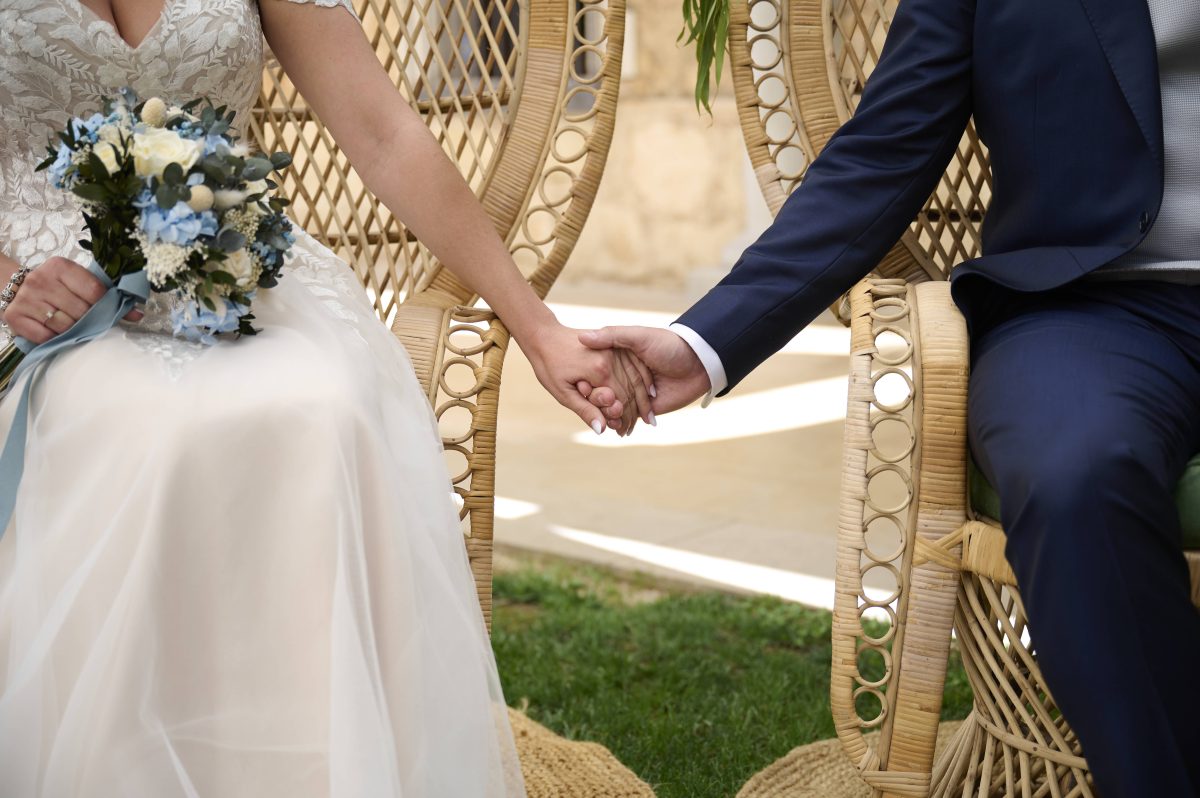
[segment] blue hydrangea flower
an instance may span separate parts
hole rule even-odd
[[[178,135],[183,138],[195,140],[206,138],[206,132],[203,126],[199,123],[188,120],[184,120],[175,125],[173,128]]]
[[[174,334],[187,340],[206,345],[215,345],[217,334],[237,332],[241,318],[249,312],[249,306],[239,304],[227,298],[217,299],[217,311],[211,310],[196,299],[178,304],[171,310],[171,320]]]
[[[203,235],[215,236],[219,227],[216,215],[210,211],[194,212],[185,202],[177,202],[172,208],[165,210],[159,207],[156,203],[152,202],[141,206],[141,228],[149,243],[165,242],[182,246],[190,245]]]
[[[66,171],[72,164],[72,151],[66,144],[59,142],[56,153],[56,159],[49,168],[49,174],[55,187],[60,189],[69,188],[69,184],[66,178]]]
[[[268,272],[277,270],[284,264],[285,256],[295,242],[295,236],[290,219],[282,213],[273,213],[265,215],[260,222],[256,239],[249,246]]]
[[[97,130],[107,121],[106,115],[95,113],[85,119],[73,118],[70,122],[71,129],[77,140],[84,140],[94,144],[98,138]]]
[[[226,154],[229,149],[229,144],[227,139],[224,135],[214,134],[209,134],[204,137],[205,143],[203,153],[205,156],[215,153]]]

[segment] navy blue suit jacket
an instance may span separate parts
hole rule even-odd
[[[1163,192],[1162,122],[1156,46],[1146,0],[901,0],[878,65],[866,84],[857,112],[831,139],[765,233],[747,249],[728,276],[678,320],[701,335],[721,357],[730,389],[874,267],[902,234],[938,182],[971,116],[990,153],[994,194],[982,228],[982,256],[955,269],[952,292],[968,320],[986,299],[988,280],[1025,292],[1051,289],[1107,263],[1135,247],[1155,220]]]

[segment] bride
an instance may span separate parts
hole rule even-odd
[[[7,798],[464,798],[524,795],[501,692],[450,496],[435,420],[403,349],[379,321],[344,262],[302,233],[284,280],[254,302],[261,336],[207,347],[170,337],[169,310],[156,300],[96,341],[63,354],[46,370],[31,403],[27,449],[14,520],[0,540],[0,796]],[[99,284],[82,266],[80,210],[33,168],[51,134],[127,85],[143,97],[208,98],[237,110],[242,131],[261,80],[263,37],[377,196],[504,319],[550,392],[600,432],[606,423],[626,432],[635,420],[636,364],[584,349],[528,288],[473,195],[379,65],[346,0],[0,0],[0,287],[18,268],[34,266],[3,318],[14,333],[40,343],[67,329],[100,296]],[[0,402],[0,437],[8,434],[16,402]]]

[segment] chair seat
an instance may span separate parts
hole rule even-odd
[[[1183,548],[1189,550],[1200,550],[1200,455],[1196,455],[1188,464],[1182,477],[1175,490],[1175,500],[1181,518]],[[972,460],[968,461],[968,490],[971,507],[977,514],[998,520],[1001,518],[999,496]]]

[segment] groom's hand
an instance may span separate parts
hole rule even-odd
[[[573,411],[599,435],[608,427],[626,435],[633,429],[639,415],[649,421],[651,417],[649,394],[650,378],[648,370],[640,371],[632,355],[622,350],[596,351],[581,344],[578,330],[573,330],[554,322],[536,329],[537,334],[520,343],[540,382],[560,403]]]
[[[630,351],[652,372],[655,394],[651,400],[651,408],[655,414],[667,413],[690,404],[710,391],[709,377],[702,363],[690,346],[679,336],[670,330],[641,327],[607,327],[599,330],[582,332],[579,337],[580,341],[590,348],[599,350],[622,349]]]

